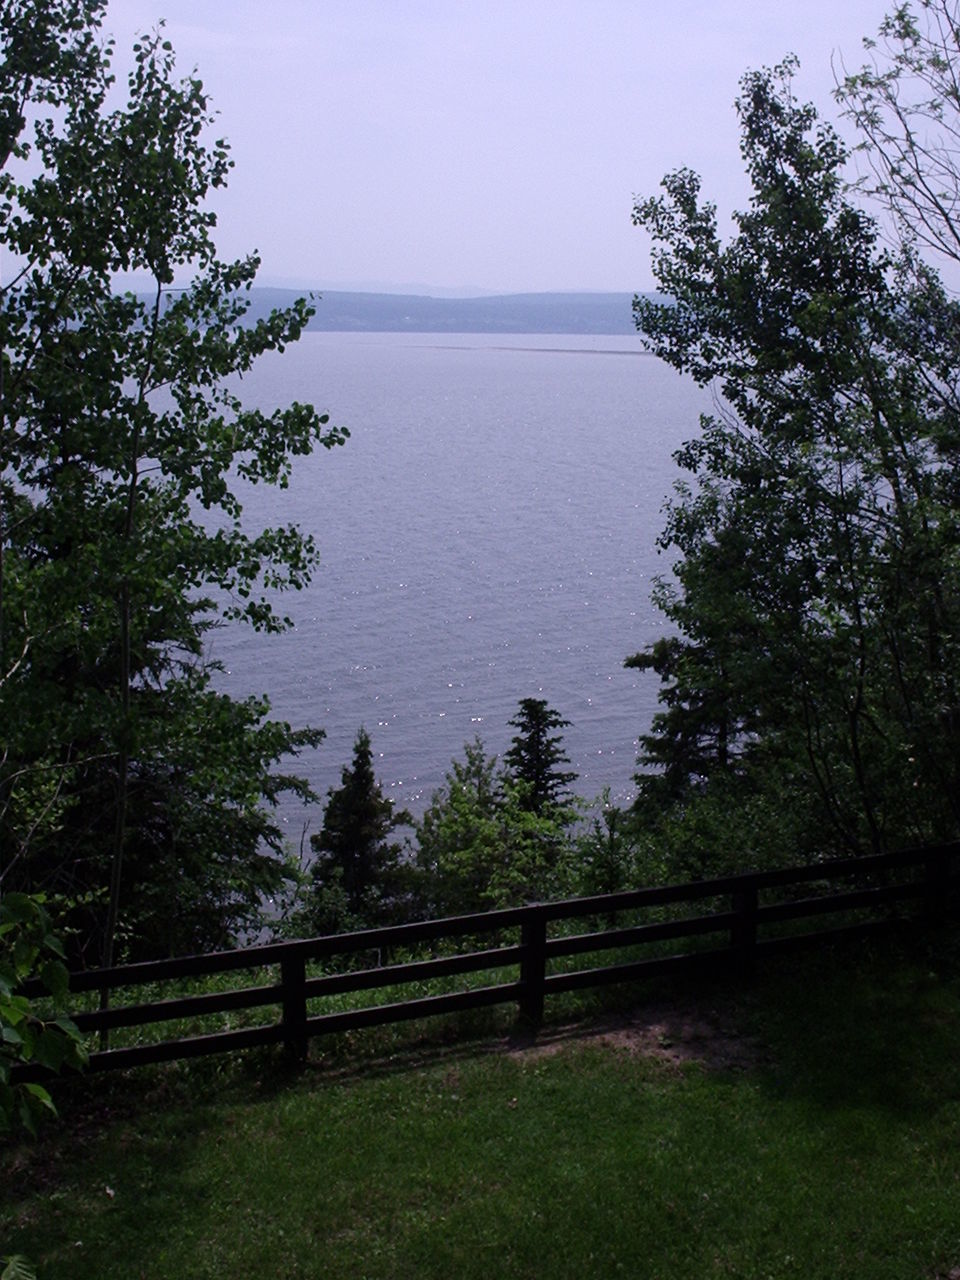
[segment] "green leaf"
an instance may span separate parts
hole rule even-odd
[[[38,1103],[56,1115],[56,1110],[49,1092],[42,1086],[36,1083],[28,1082],[23,1087],[26,1092],[36,1099]]]
[[[36,1039],[33,1052],[33,1056],[37,1062],[53,1071],[59,1071],[64,1062],[65,1058],[70,1051],[70,1041],[60,1032],[52,1028],[45,1028]]]
[[[69,990],[69,974],[67,968],[60,960],[55,961],[48,961],[41,967],[40,976],[47,989],[56,1000],[61,1001],[65,999]]]
[[[60,938],[53,934],[48,933],[44,935],[43,943],[43,947],[47,950],[53,953],[62,959],[66,959],[66,953],[62,942]]]
[[[0,1005],[0,1015],[5,1023],[15,1026],[21,1024],[29,1015],[29,1009],[24,1000],[18,996],[4,1001]]]
[[[8,1256],[3,1260],[6,1264],[0,1275],[0,1280],[37,1280],[37,1273],[24,1255],[18,1254]]]

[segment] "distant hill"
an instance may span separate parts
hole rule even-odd
[[[539,293],[467,298],[438,298],[416,295],[323,291],[316,302],[317,312],[309,326],[312,330],[360,332],[621,334],[635,333],[631,307],[633,295],[628,293]],[[249,319],[255,320],[275,308],[285,306],[308,291],[273,288],[253,288]]]

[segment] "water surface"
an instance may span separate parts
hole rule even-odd
[[[510,744],[509,720],[522,696],[543,697],[572,723],[564,736],[581,795],[594,796],[607,784],[621,801],[630,798],[638,735],[647,729],[656,704],[656,677],[623,669],[623,659],[661,635],[664,623],[649,600],[654,575],[670,569],[654,545],[663,524],[662,504],[678,474],[670,454],[695,428],[708,397],[624,337],[307,333],[298,345],[264,361],[241,385],[247,401],[268,410],[294,399],[312,402],[353,433],[345,447],[297,461],[289,490],[253,490],[245,507],[251,523],[297,521],[318,539],[324,561],[309,589],[283,598],[297,626],[283,637],[259,637],[246,628],[223,628],[211,648],[228,670],[223,682],[231,693],[268,692],[278,717],[326,729],[326,742],[298,764],[321,794],[337,782],[360,724],[371,734],[380,779],[390,796],[419,813],[466,741],[478,734],[498,754]],[[296,804],[282,812],[294,840],[306,817]]]

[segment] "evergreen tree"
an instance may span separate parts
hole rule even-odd
[[[342,769],[340,787],[329,789],[321,831],[310,839],[316,857],[312,867],[312,901],[307,913],[312,927],[319,932],[333,932],[348,928],[379,925],[403,920],[410,909],[411,869],[403,860],[404,843],[391,838],[396,829],[414,823],[407,810],[394,811],[393,801],[384,795],[374,773],[370,736],[362,727],[355,740],[352,763]]]
[[[562,747],[562,734],[554,731],[567,727],[571,722],[563,718],[542,699],[525,698],[520,701],[518,713],[508,723],[518,730],[504,758],[512,779],[523,788],[523,805],[539,816],[562,809],[569,798],[569,785],[578,777],[575,772],[559,768],[570,761]]]
[[[576,837],[576,893],[583,896],[610,894],[625,889],[652,883],[656,877],[653,869],[639,862],[637,847],[638,835],[632,813],[612,804],[609,787],[605,787],[595,802],[595,810],[589,824]]]

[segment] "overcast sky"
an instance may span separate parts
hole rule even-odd
[[[789,51],[801,56],[798,92],[832,115],[833,58],[860,65],[862,36],[873,34],[893,0],[806,0],[796,7],[779,0],[224,0],[111,0],[106,26],[127,50],[135,33],[164,18],[183,74],[197,69],[212,97],[236,164],[228,190],[217,201],[220,254],[232,257],[257,248],[263,257],[261,282],[332,288],[409,286],[506,292],[577,289],[632,290],[652,287],[646,239],[629,222],[634,195],[653,193],[665,172],[685,164],[702,173],[705,193],[725,212],[746,202],[733,101],[743,71],[777,62]]]

